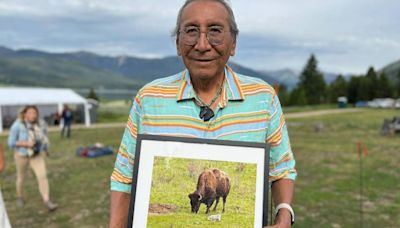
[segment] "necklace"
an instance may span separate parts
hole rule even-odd
[[[196,99],[199,103],[200,101],[200,110],[199,117],[205,122],[209,121],[214,115],[214,113],[212,109],[210,107],[217,99],[220,95],[222,91],[223,85],[225,83],[222,83],[220,87],[214,97],[208,105],[199,97],[198,97],[196,93]]]

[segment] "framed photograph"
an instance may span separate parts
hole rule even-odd
[[[128,227],[140,228],[145,227],[207,227],[211,225],[218,227],[254,227],[258,228],[268,225],[269,186],[268,182],[269,172],[269,146],[265,143],[256,143],[233,141],[175,137],[168,136],[144,135],[139,134],[137,140],[129,214]]]

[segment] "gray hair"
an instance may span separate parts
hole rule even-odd
[[[227,11],[229,16],[229,19],[230,31],[235,41],[239,33],[239,32],[235,19],[233,11],[229,4],[226,0],[207,0],[210,1],[214,1],[219,3],[223,5]],[[180,9],[178,13],[177,21],[176,22],[176,26],[172,33],[172,36],[176,36],[176,38],[179,34],[180,25],[181,21],[182,14],[185,7],[191,3],[197,1],[201,1],[199,0],[186,0],[185,2]]]

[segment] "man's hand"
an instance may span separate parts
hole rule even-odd
[[[287,209],[283,208],[281,209],[280,209],[278,214],[275,220],[275,225],[267,226],[263,228],[290,228],[291,226],[291,215],[289,211]]]

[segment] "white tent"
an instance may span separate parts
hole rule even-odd
[[[90,104],[86,101],[87,100],[70,89],[46,88],[28,88],[18,87],[0,88],[0,132],[4,131],[3,130],[3,112],[5,108],[16,107],[20,107],[26,105],[31,105],[44,106],[51,106],[56,105],[58,113],[62,112],[64,104],[81,105],[84,107],[85,125],[89,126],[91,122],[89,112]]]

